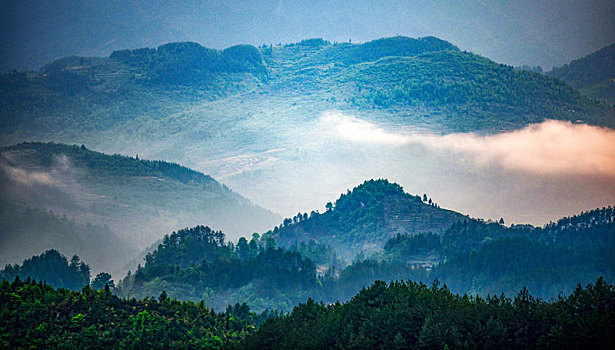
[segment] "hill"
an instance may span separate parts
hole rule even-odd
[[[23,259],[32,255],[31,248],[45,243],[45,249],[52,248],[78,255],[102,268],[115,272],[131,260],[135,251],[142,250],[176,227],[203,222],[210,222],[236,235],[269,227],[278,220],[277,216],[253,204],[210,177],[176,164],[94,152],[83,147],[49,143],[24,143],[0,149],[1,189],[3,201],[2,215],[10,219],[3,222],[3,238],[12,236],[16,240],[3,246],[2,262],[13,263],[8,257]],[[34,208],[24,215],[26,207]],[[8,252],[8,247],[18,248]],[[34,244],[22,244],[31,240]],[[51,210],[54,214],[45,214]]]
[[[26,279],[43,281],[48,284],[57,288],[64,288],[74,290],[80,290],[85,286],[90,284],[90,267],[86,263],[81,261],[77,255],[73,255],[70,261],[56,250],[51,249],[37,256],[24,260],[22,264],[7,265],[4,269],[0,270],[0,277],[5,280],[12,281],[19,277]]]
[[[257,234],[248,242],[245,238],[241,238],[236,245],[226,242],[224,233],[202,226],[180,230],[164,237],[163,241],[153,252],[146,255],[144,266],[139,265],[134,274],[129,273],[118,286],[117,293],[123,296],[140,298],[165,292],[171,297],[194,301],[205,300],[207,305],[219,310],[238,302],[247,304],[255,310],[290,310],[293,306],[309,297],[319,293],[318,282],[314,263],[297,253],[276,248],[274,242],[261,240]]]
[[[386,241],[399,234],[415,234],[423,232],[443,233],[447,228],[457,221],[467,219],[464,215],[449,210],[441,209],[437,205],[424,202],[422,198],[405,193],[402,187],[387,180],[369,180],[342,195],[333,203],[328,203],[326,212],[322,213],[315,212],[299,214],[291,219],[285,219],[282,225],[263,235],[274,237],[277,243],[286,247],[295,246],[301,243],[315,242],[321,245],[329,245],[335,253],[346,259],[351,260],[360,252],[369,253],[382,249]]]
[[[554,68],[545,74],[565,81],[585,95],[595,98],[603,99],[611,103],[615,103],[615,43],[614,43],[584,57],[572,61],[568,64]]]

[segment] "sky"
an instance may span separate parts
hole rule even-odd
[[[255,45],[297,42],[306,38],[321,37],[331,41],[363,42],[383,37],[402,35],[411,37],[436,36],[449,41],[465,50],[480,54],[499,62],[514,65],[539,65],[547,69],[591,53],[615,41],[615,2],[607,0],[476,1],[372,0],[362,1],[340,0],[327,1],[274,0],[212,1],[180,0],[172,2],[158,0],[80,1],[0,0],[0,70],[16,69],[35,69],[52,60],[69,55],[106,56],[116,49],[150,47],[173,41],[194,41],[213,48],[222,49],[233,45],[246,43]]]

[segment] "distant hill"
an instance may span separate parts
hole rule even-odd
[[[7,264],[19,263],[24,259],[53,248],[68,256],[76,253],[85,259],[95,271],[115,271],[122,267],[118,263],[137,255],[140,247],[133,241],[113,231],[107,226],[79,222],[74,218],[69,219],[66,215],[60,216],[40,208],[29,208],[14,202],[0,200],[0,266]]]
[[[441,209],[436,205],[423,202],[422,198],[405,193],[402,187],[387,180],[369,180],[342,195],[333,203],[327,204],[327,210],[323,213],[300,214],[290,219],[285,219],[282,225],[264,235],[274,237],[278,244],[288,247],[304,242],[314,241],[319,244],[330,245],[339,256],[351,260],[360,252],[369,253],[382,249],[386,241],[400,234],[414,234],[425,232],[442,233],[457,221],[467,219],[467,216],[449,210]]]
[[[2,247],[14,247],[11,251],[4,251],[1,257],[3,263],[16,262],[32,255],[31,248],[42,245],[72,254],[76,253],[88,261],[111,271],[124,267],[134,256],[126,253],[142,250],[173,229],[187,225],[208,222],[223,228],[236,236],[267,228],[279,220],[276,215],[253,204],[208,176],[176,164],[94,152],[83,147],[49,143],[24,143],[0,149],[1,190],[3,201],[2,215],[8,219],[3,222],[2,238],[11,237],[23,243],[33,240],[34,244],[17,245],[13,242]],[[26,207],[34,208],[28,214]],[[109,249],[106,254],[100,249]],[[55,214],[46,214],[49,210]],[[61,219],[55,215],[67,217]]]
[[[271,309],[290,310],[293,306],[318,292],[318,282],[314,263],[298,253],[277,248],[270,242],[263,241],[256,235],[248,242],[246,238],[241,238],[236,245],[225,241],[225,234],[204,226],[183,229],[166,236],[153,252],[146,254],[144,266],[139,265],[135,272],[126,276],[118,286],[117,292],[122,296],[141,298],[166,292],[171,297],[195,301],[204,300],[208,306],[218,309],[237,303],[247,303],[251,308],[261,311]]]
[[[12,281],[18,278],[22,280],[30,279],[31,280],[42,281],[57,288],[64,288],[74,290],[80,290],[85,286],[89,285],[91,276],[89,265],[81,261],[77,255],[73,255],[70,261],[63,255],[56,250],[51,249],[25,260],[20,264],[7,265],[4,269],[0,270],[0,278]]]
[[[615,275],[615,208],[607,207],[564,218],[540,228],[525,226],[506,226],[496,223],[479,220],[465,220],[454,224],[441,236],[426,234],[397,236],[386,243],[382,255],[385,260],[404,264],[433,266],[428,278],[436,278],[454,291],[459,293],[498,294],[503,293],[510,295],[520,288],[525,287],[534,295],[543,298],[551,298],[562,292],[567,293],[578,283],[589,283],[601,276],[611,281]]]
[[[584,57],[580,58],[560,67],[556,67],[545,74],[565,81],[585,95],[592,97],[606,100],[611,103],[615,103],[615,43],[614,43]]]

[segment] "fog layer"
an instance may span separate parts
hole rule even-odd
[[[295,214],[299,211],[322,210],[326,202],[335,200],[339,194],[369,178],[385,178],[400,183],[408,193],[426,194],[443,207],[486,219],[504,218],[507,223],[527,223],[541,225],[561,217],[598,207],[615,204],[615,132],[609,129],[550,120],[515,131],[491,135],[480,135],[472,133],[439,135],[405,125],[386,123],[364,115],[360,117],[338,111],[329,111],[293,130],[287,130],[288,136],[285,150],[276,154],[277,158],[251,168],[258,167],[258,171],[245,170],[242,176],[218,176],[221,180],[258,203],[286,216]]]

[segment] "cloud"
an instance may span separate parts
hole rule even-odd
[[[338,112],[327,112],[321,117],[321,121],[334,131],[339,139],[371,145],[394,146],[420,145],[434,151],[455,153],[479,166],[497,166],[511,170],[537,174],[571,174],[615,176],[615,131],[610,129],[561,121],[550,120],[537,124],[533,124],[519,130],[492,135],[479,135],[472,133],[459,133],[444,135],[438,135],[413,132],[391,132],[375,124]]]
[[[45,172],[29,171],[16,167],[4,164],[0,164],[0,165],[6,173],[10,179],[19,183],[31,185],[31,184],[54,185],[58,185],[58,183],[50,174]]]

